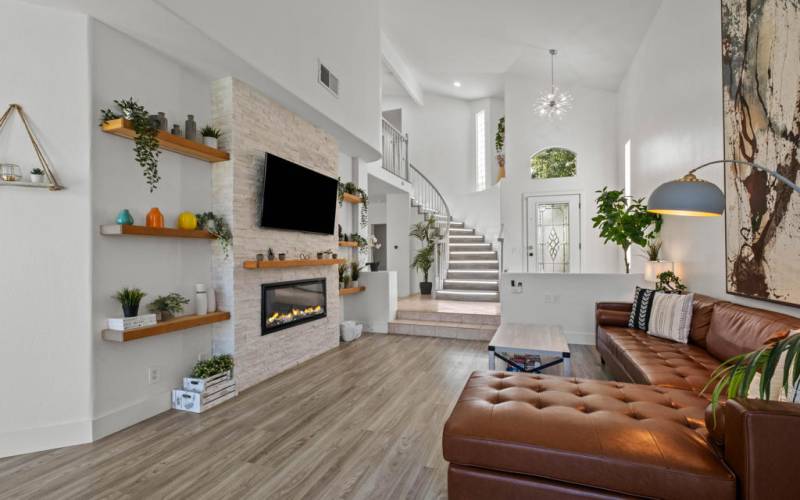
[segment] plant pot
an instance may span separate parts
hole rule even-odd
[[[368,264],[370,271],[375,272],[377,272],[379,268],[380,262],[370,262]]]
[[[279,252],[278,257],[280,261],[284,261],[286,258],[286,254],[284,253],[280,253]]]
[[[317,258],[318,260],[322,260],[324,256],[325,255],[321,252],[317,253]]]
[[[203,144],[209,147],[213,148],[218,149],[218,139],[214,137],[210,137],[204,136],[203,139]]]
[[[354,288],[358,288],[359,286],[359,281],[357,280],[353,280],[351,283],[351,287]]]
[[[44,183],[45,177],[43,174],[30,174],[30,179],[31,183],[40,184]]]
[[[166,321],[174,318],[174,316],[171,312],[165,311],[156,311],[156,318],[158,322]]]
[[[432,282],[421,282],[419,283],[420,291],[421,295],[431,295],[432,291]]]
[[[138,316],[139,303],[135,304],[132,304],[122,305],[123,312],[123,316],[126,317],[133,317]]]
[[[339,284],[339,288],[340,290],[344,288],[344,283],[340,281]]]

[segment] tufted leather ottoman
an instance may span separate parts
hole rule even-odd
[[[704,414],[708,401],[688,391],[653,386],[504,372],[475,372],[471,376],[444,429],[443,440],[444,457],[450,462],[449,498],[525,498],[535,494],[539,498],[642,496],[658,496],[664,498],[736,498],[736,478],[707,441]]]

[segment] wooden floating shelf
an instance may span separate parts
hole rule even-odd
[[[343,201],[354,204],[359,204],[363,201],[361,197],[359,196],[348,193],[344,193],[343,196]]]
[[[262,269],[279,268],[302,267],[337,265],[346,263],[346,259],[299,259],[295,260],[276,260],[248,261],[244,261],[243,267],[246,269]]]
[[[174,228],[157,228],[144,226],[112,224],[114,225],[104,225],[100,226],[100,230],[101,234],[109,236],[123,236],[127,235],[159,237],[182,238],[205,239],[215,239],[215,236],[205,230],[189,230]]]
[[[229,320],[230,316],[230,312],[219,311],[201,315],[191,315],[183,316],[160,322],[154,325],[122,331],[118,330],[104,329],[102,332],[103,339],[107,341],[120,342],[126,342],[143,338],[160,335],[172,332]]]
[[[366,286],[361,286],[359,287],[349,288],[345,288],[339,289],[339,295],[342,296],[352,295],[353,294],[360,293],[366,290]]]
[[[212,163],[226,161],[230,159],[229,153],[209,146],[186,139],[183,137],[171,134],[165,131],[159,130],[157,136],[160,145],[160,149],[171,151],[180,154]],[[137,136],[131,121],[120,118],[113,120],[107,121],[102,124],[102,129],[104,132],[133,140]]]
[[[358,243],[357,242],[349,241],[339,241],[338,244],[339,247],[349,247],[353,248],[358,247]]]

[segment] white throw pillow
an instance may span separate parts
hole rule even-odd
[[[653,303],[648,328],[648,334],[686,344],[690,333],[693,305],[693,294],[682,295],[678,294],[656,293],[653,298]]]
[[[773,401],[789,402],[800,403],[800,381],[797,387],[789,389],[788,395],[784,392],[782,388],[784,373],[787,368],[785,365],[786,353],[784,351],[776,367],[770,384],[769,399]],[[754,377],[748,389],[748,399],[761,399],[760,392],[761,374],[757,373]],[[794,330],[789,332],[787,338],[793,335],[800,334],[800,330]]]

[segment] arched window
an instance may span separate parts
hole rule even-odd
[[[576,175],[576,153],[567,149],[555,147],[542,150],[532,156],[530,160],[531,170],[531,177],[535,179],[541,179],[567,177],[571,177]]]

